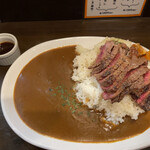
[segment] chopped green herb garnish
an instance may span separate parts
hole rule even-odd
[[[53,89],[49,88],[49,91],[53,91]]]
[[[76,106],[74,107],[75,111],[78,107]]]
[[[63,96],[63,100],[66,100],[67,98]]]
[[[62,106],[66,106],[65,102],[64,104],[63,102]]]
[[[75,110],[72,110],[72,113],[75,113]]]
[[[64,94],[64,90],[62,89],[61,88],[61,93]]]
[[[58,90],[58,93],[61,93],[61,90]]]
[[[83,112],[79,112],[78,115],[84,114],[83,113]]]
[[[70,106],[70,101],[67,101],[68,106]]]
[[[89,118],[90,116],[90,112],[88,110],[87,114]]]
[[[49,91],[53,91],[51,95],[54,96],[56,96],[56,94],[60,95],[61,100],[63,101],[62,106],[68,106],[68,107],[72,113],[75,113],[76,109],[78,109],[82,104],[77,102],[76,100],[76,96],[75,94],[72,90],[72,88],[66,89],[68,88],[63,87],[65,86],[63,85],[59,82],[58,81],[58,86],[53,89],[51,88],[49,88]],[[82,114],[82,112],[78,113],[81,114]]]
[[[76,105],[76,100],[74,98],[72,101],[73,106],[74,105]]]
[[[64,97],[65,96],[61,95],[61,99],[64,99]]]

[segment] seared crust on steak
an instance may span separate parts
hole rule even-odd
[[[133,44],[130,48],[124,43],[120,43],[115,41],[108,41],[100,48],[100,52],[96,59],[94,63],[89,69],[93,69],[91,71],[91,75],[95,76],[95,77],[100,84],[104,92],[103,92],[102,96],[105,100],[109,99],[113,102],[117,102],[121,101],[126,94],[130,94],[131,96],[143,110],[150,110],[150,71],[147,66],[148,62],[144,56],[139,56],[137,49],[135,48]]]

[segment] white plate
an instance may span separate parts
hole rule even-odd
[[[124,150],[142,148],[149,146],[150,146],[150,128],[144,132],[144,133],[129,139],[118,142],[112,143],[78,143],[65,141],[57,139],[42,135],[29,128],[20,118],[17,113],[15,107],[13,97],[13,95],[15,83],[20,72],[25,65],[36,56],[43,52],[47,51],[47,50],[63,46],[70,45],[80,44],[87,48],[91,48],[96,44],[105,38],[103,37],[73,37],[71,38],[67,38],[49,41],[40,44],[35,46],[27,51],[18,58],[10,68],[7,73],[2,84],[1,99],[2,110],[5,117],[9,125],[16,134],[26,141],[30,143],[39,147],[47,149],[68,150],[110,150]]]

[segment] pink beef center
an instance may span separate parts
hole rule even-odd
[[[113,93],[109,93],[105,92],[102,94],[102,97],[105,99],[109,99],[113,98],[116,94],[118,92]],[[132,73],[136,72],[137,69],[133,69],[135,70],[132,70],[128,72],[127,73],[125,77],[124,78],[121,83],[123,83],[128,77],[129,79],[129,77]],[[109,88],[113,86],[113,84],[108,87],[106,87],[105,89],[106,91],[106,88],[108,89]],[[104,87],[101,88],[104,89]]]
[[[137,101],[138,105],[139,104],[144,100],[145,100],[145,98],[149,95],[150,91],[148,91],[146,92],[140,96],[140,97]]]
[[[120,55],[120,53],[118,53],[113,59],[107,68],[106,68],[99,74],[102,74],[115,64],[118,59],[119,59]],[[98,80],[101,81],[103,81],[104,77],[102,80]]]
[[[101,51],[96,60],[96,63],[100,62],[101,59],[103,54],[104,54],[104,51],[106,46],[105,45],[100,48]]]
[[[144,83],[146,84],[150,83],[150,71],[148,71],[144,76]]]

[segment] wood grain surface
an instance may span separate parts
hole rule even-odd
[[[104,19],[80,20],[58,21],[35,22],[18,22],[4,23],[0,23],[0,33],[9,33],[13,34],[17,37],[21,53],[25,52],[27,50],[33,46],[42,42],[55,39],[67,37],[82,36],[103,36],[116,37],[130,40],[135,42],[140,43],[144,46],[150,49],[150,18],[149,17],[145,18],[134,18],[112,19]],[[17,136],[10,128],[6,122],[2,113],[1,108],[0,109],[0,150],[39,150],[41,149],[27,143]],[[5,67],[0,65],[0,85],[2,85],[2,82],[6,73],[10,66]],[[150,147],[144,149],[146,150],[150,149]]]

